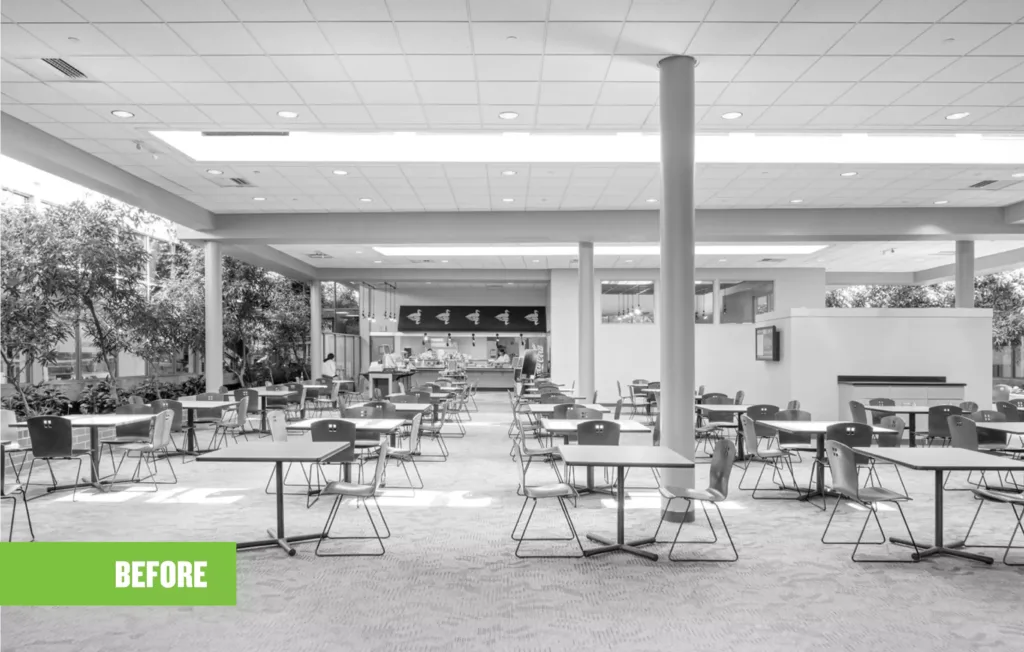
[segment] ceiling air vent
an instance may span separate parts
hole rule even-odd
[[[245,179],[238,177],[233,178],[229,178],[229,181],[238,187],[249,187],[253,185]]]
[[[306,255],[309,257],[316,259],[323,259],[332,258],[332,256],[319,250],[314,252]]]
[[[289,136],[289,131],[203,131],[201,136],[208,137],[223,137],[246,136]]]
[[[783,262],[787,259],[777,258],[764,258],[757,261],[760,263],[778,263]]]
[[[429,259],[410,259],[409,262],[413,264],[430,264],[436,262],[435,260]]]
[[[996,183],[996,180],[985,180],[974,184],[969,187],[977,189],[979,188],[983,188],[992,184]]]
[[[972,189],[984,189],[989,191],[1002,190],[1021,183],[1019,180],[985,180],[969,186]]]
[[[63,59],[57,58],[44,58],[41,60],[68,78],[77,79],[85,79],[87,75]]]

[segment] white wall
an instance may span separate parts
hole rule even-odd
[[[766,396],[770,397],[775,385],[787,387],[790,397],[801,400],[802,408],[822,419],[848,418],[848,412],[838,405],[837,376],[844,375],[946,376],[948,382],[966,382],[965,399],[984,404],[990,403],[992,380],[990,357],[991,352],[992,311],[987,309],[797,309],[763,318],[757,325],[776,325],[782,334],[781,361],[777,363],[763,362],[762,377],[769,381]],[[760,402],[761,395],[747,395]]]

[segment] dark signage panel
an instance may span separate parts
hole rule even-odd
[[[546,307],[460,306],[414,306],[401,306],[398,327],[400,331],[417,332],[456,332],[527,333],[546,332]]]

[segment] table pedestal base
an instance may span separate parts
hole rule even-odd
[[[918,550],[911,555],[912,559],[918,561],[927,557],[936,556],[949,556],[963,558],[988,564],[990,565],[994,563],[994,559],[988,556],[968,552],[961,549],[965,546],[965,541],[959,541],[948,545],[939,546],[918,542],[916,546]],[[907,540],[894,537],[890,537],[889,541],[894,544],[913,548],[915,545]]]
[[[236,544],[236,549],[241,550],[277,546],[281,547],[290,556],[295,556],[296,550],[289,544],[322,539],[322,533],[281,537],[276,537],[274,531],[268,528],[266,533],[273,538],[265,540],[261,540],[245,542],[240,542]]]
[[[649,551],[640,549],[636,546],[648,545],[656,541],[653,537],[638,540],[620,544],[609,538],[594,534],[586,534],[587,539],[594,542],[604,544],[599,547],[584,550],[584,556],[588,557],[609,552],[622,551],[654,561],[658,561],[658,555]]]

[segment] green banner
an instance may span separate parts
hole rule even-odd
[[[232,606],[236,604],[236,543],[157,542],[19,542],[0,544],[0,606],[127,606],[162,605],[185,606]]]

